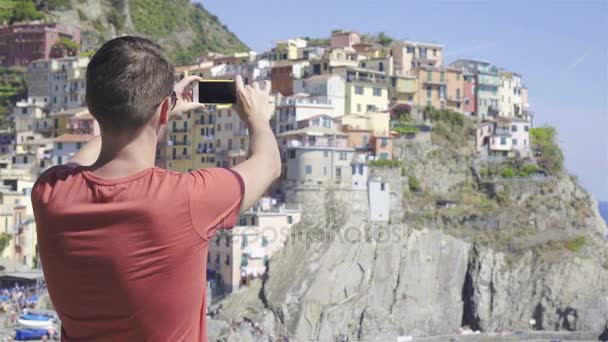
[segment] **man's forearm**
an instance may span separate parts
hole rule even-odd
[[[280,174],[280,157],[277,144],[276,139],[270,127],[269,122],[265,121],[258,122],[253,122],[248,124],[249,134],[250,139],[249,148],[250,159],[256,157],[267,161],[266,167],[276,171],[277,169]]]
[[[93,164],[98,159],[101,149],[101,136],[96,136],[83,146],[74,156],[70,161],[72,163],[76,163],[84,166],[88,166]]]

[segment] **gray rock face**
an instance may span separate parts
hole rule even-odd
[[[606,330],[608,319],[608,245],[603,235],[607,228],[591,204],[593,199],[572,179],[564,176],[551,183],[494,184],[492,191],[507,193],[508,203],[471,212],[462,202],[451,209],[437,209],[432,201],[429,205],[425,196],[403,197],[408,178],[398,169],[374,169],[391,183],[391,225],[372,225],[367,220],[367,201],[361,193],[337,189],[316,191],[294,191],[287,195],[304,205],[304,217],[285,248],[270,260],[268,277],[254,293],[261,299],[256,305],[273,313],[275,324],[264,324],[275,328],[276,337],[284,332],[296,340],[332,341],[347,338],[354,340],[387,341],[402,335],[431,336],[457,333],[463,325],[486,332],[525,330],[552,330],[583,332],[588,336],[599,336]],[[452,196],[458,192],[460,184],[475,182],[467,162],[443,158],[444,170],[433,172],[434,162],[412,167],[406,163],[406,172],[413,172],[432,195]],[[423,146],[412,151],[402,150],[414,160],[434,150]],[[442,175],[451,179],[435,183],[426,180]],[[574,237],[584,237],[582,244],[572,243]],[[246,291],[230,301],[237,306],[241,297]],[[483,198],[476,203],[492,200]]]

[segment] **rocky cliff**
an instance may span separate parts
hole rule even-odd
[[[206,51],[222,52],[248,51],[247,47],[215,16],[205,10],[200,3],[193,3],[188,0],[162,1],[146,0],[62,0],[60,5],[42,8],[46,13],[47,19],[75,25],[86,31],[85,38],[86,48],[94,48],[102,42],[121,34],[133,34],[148,37],[154,40],[166,49],[177,64],[192,63],[199,54]]]
[[[269,261],[269,273],[261,283],[232,295],[222,303],[221,320],[244,319],[258,323],[274,336],[285,334],[296,340],[334,341],[339,339],[386,341],[401,335],[430,336],[456,333],[463,325],[484,332],[527,330],[554,330],[583,332],[588,337],[608,336],[608,259],[605,223],[601,219],[592,198],[578,184],[574,178],[562,172],[551,177],[489,178],[480,176],[471,139],[456,140],[433,131],[427,139],[398,139],[396,151],[404,162],[402,168],[378,168],[371,170],[391,184],[391,222],[381,225],[368,223],[368,201],[365,193],[342,189],[324,188],[320,191],[291,189],[288,198],[304,203],[304,220],[297,226],[284,250]],[[227,338],[230,329],[225,326],[212,336]],[[412,179],[417,179],[416,191],[411,191]]]

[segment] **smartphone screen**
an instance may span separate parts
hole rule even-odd
[[[198,87],[198,99],[200,103],[215,104],[231,104],[236,103],[236,87],[234,81],[230,80],[208,80],[199,82]]]

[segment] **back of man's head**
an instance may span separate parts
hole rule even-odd
[[[174,83],[174,68],[160,46],[144,38],[124,36],[108,41],[95,53],[88,65],[86,73],[86,99],[89,109],[105,132],[122,133],[134,131],[142,127],[153,117],[162,101],[172,94]]]

